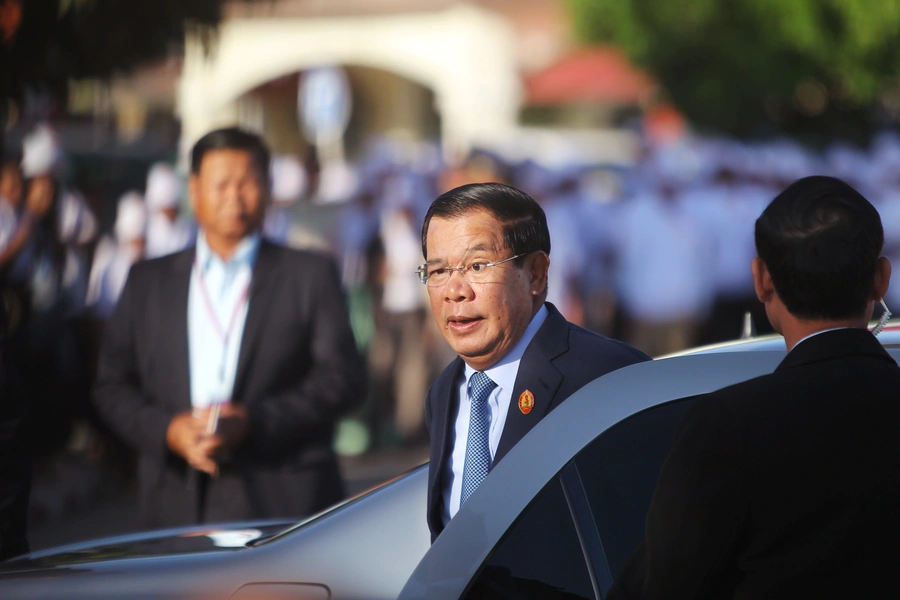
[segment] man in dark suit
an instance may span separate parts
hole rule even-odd
[[[418,271],[426,285],[434,318],[442,334],[458,356],[432,384],[426,399],[426,422],[431,435],[427,520],[434,539],[490,470],[532,428],[555,407],[588,382],[618,368],[649,359],[644,353],[623,343],[595,334],[566,321],[552,304],[546,303],[550,247],[550,238],[544,211],[529,195],[501,183],[463,185],[438,197],[427,212],[422,231],[422,247],[426,262]]]
[[[900,533],[900,369],[867,328],[874,302],[881,301],[888,288],[891,266],[881,254],[884,233],[879,215],[867,200],[842,181],[826,177],[809,177],[795,182],[774,199],[755,224],[758,257],[751,263],[755,287],[774,329],[784,335],[788,353],[775,372],[697,399],[684,416],[659,479],[646,522],[646,537],[617,580],[609,598],[870,598],[892,594]]]
[[[201,230],[195,248],[134,266],[104,336],[94,396],[97,407],[115,431],[138,451],[142,525],[152,527],[254,518],[299,517],[321,509],[342,498],[342,484],[332,444],[336,419],[364,396],[363,367],[353,339],[336,271],[330,260],[311,253],[285,249],[259,238],[269,186],[269,152],[259,137],[235,128],[209,132],[194,145],[191,158],[190,197]]]

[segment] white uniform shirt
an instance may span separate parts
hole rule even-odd
[[[714,242],[712,278],[711,283],[717,296],[736,298],[754,294],[753,283],[750,264],[756,253],[754,233],[756,220],[772,198],[763,187],[750,185],[718,185],[694,191],[686,198],[688,211],[692,213],[706,235]]]
[[[249,288],[260,241],[259,233],[248,236],[241,242],[230,260],[225,262],[209,248],[202,232],[196,243],[196,261],[191,273],[188,306],[188,330],[191,400],[193,408],[205,408],[216,402],[231,401],[241,343],[249,304]],[[227,344],[223,342],[222,334],[228,331]]]
[[[121,245],[108,236],[104,236],[97,245],[90,273],[87,291],[86,304],[94,315],[103,318],[109,317],[112,313],[124,288],[131,266],[141,258],[138,252],[132,247],[125,245]]]
[[[628,313],[644,321],[663,322],[702,316],[709,307],[712,295],[712,240],[678,198],[668,202],[653,192],[626,201],[622,208],[620,225],[617,235],[620,258],[618,277],[622,302]]]
[[[571,320],[576,316],[570,312],[576,295],[572,286],[573,281],[580,282],[584,266],[585,245],[582,239],[578,221],[580,214],[580,199],[575,193],[555,198],[544,207],[552,246],[552,258],[549,272],[547,301],[553,303],[567,319]]]
[[[387,274],[384,282],[383,307],[387,312],[396,314],[416,311],[424,306],[426,296],[423,292],[423,288],[415,273],[417,268],[423,261],[421,250],[421,241],[409,219],[399,209],[384,212],[380,232],[384,248]]]
[[[171,221],[163,214],[157,213],[149,216],[146,238],[145,257],[150,258],[155,258],[183,250],[190,245],[192,234],[190,226],[181,220]]]
[[[548,315],[547,306],[542,306],[532,319],[521,339],[506,356],[484,372],[497,385],[488,398],[490,424],[489,441],[492,462],[496,454],[503,431],[521,359],[528,346]],[[466,365],[460,382],[450,442],[452,449],[449,459],[443,466],[443,521],[445,526],[459,510],[470,418],[471,397],[469,393],[469,382],[475,370]]]
[[[75,190],[63,189],[60,198],[58,230],[61,241],[67,244],[83,245],[89,242],[95,238],[98,229],[96,218],[88,206],[83,196]]]

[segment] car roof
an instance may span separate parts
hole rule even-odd
[[[769,334],[697,347],[688,349],[665,355],[658,358],[670,358],[680,356],[729,352],[781,351],[785,351],[784,338],[779,334]],[[885,348],[900,348],[900,324],[887,325],[877,337]]]
[[[399,598],[405,600],[430,598],[434,600],[458,598],[494,547],[520,514],[547,483],[585,446],[610,427],[639,412],[672,401],[710,392],[773,371],[785,355],[783,343],[780,350],[755,349],[751,352],[736,349],[740,344],[713,351],[696,352],[632,365],[598,378],[574,394],[547,416],[509,452],[461,508],[422,559],[405,586]],[[900,359],[900,351],[893,348],[890,352],[895,360]]]

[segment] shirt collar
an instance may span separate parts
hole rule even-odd
[[[510,352],[494,365],[484,371],[499,388],[512,391],[518,373],[519,363],[529,345],[549,314],[546,305],[542,305],[534,316],[520,339]],[[475,371],[471,366],[465,364],[465,374],[467,385]]]
[[[214,261],[223,266],[230,265],[245,265],[252,269],[254,265],[259,249],[261,241],[261,236],[258,232],[254,232],[244,237],[238,245],[232,257],[226,262],[213,252],[206,241],[205,233],[201,230],[197,236],[196,251],[197,262],[206,273]]]

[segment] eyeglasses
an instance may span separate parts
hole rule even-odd
[[[432,265],[424,264],[419,267],[416,272],[421,282],[430,287],[439,287],[448,283],[453,271],[458,271],[463,279],[469,282],[488,282],[492,280],[492,268],[505,263],[527,255],[527,252],[494,262],[487,262],[482,259],[474,260],[463,266],[451,267],[444,265]]]

